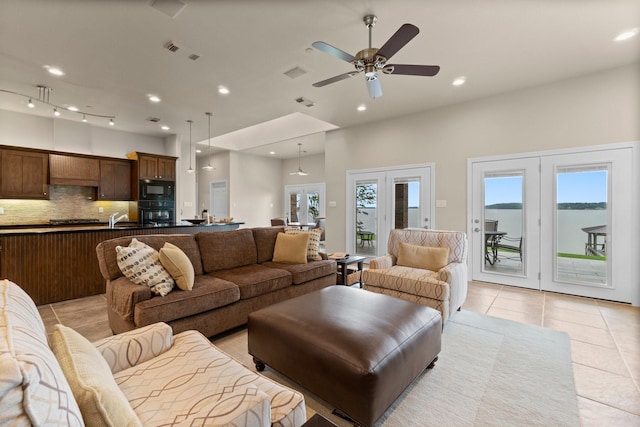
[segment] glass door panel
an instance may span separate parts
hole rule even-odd
[[[608,187],[609,165],[592,165],[590,166],[578,166],[560,167],[556,169],[556,179],[555,204],[556,208],[555,247],[554,280],[569,283],[583,283],[607,286],[607,231],[609,227],[608,202]]]
[[[535,158],[516,159],[478,162],[472,164],[472,231],[469,236],[470,244],[473,280],[485,281],[538,289],[539,249],[538,243],[539,227],[539,159]]]
[[[352,238],[352,243],[357,255],[369,256],[376,254],[375,247],[375,239],[378,234],[378,210],[379,184],[377,180],[356,181],[355,190],[356,211],[354,228],[356,231]]]

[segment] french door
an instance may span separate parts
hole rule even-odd
[[[632,302],[632,255],[634,250],[632,236],[633,205],[638,189],[638,183],[631,182],[633,151],[631,147],[577,150],[573,152],[536,154],[529,157],[493,160],[471,160],[471,199],[470,256],[473,280],[477,280],[625,302]]]
[[[349,171],[347,182],[347,230],[345,246],[348,253],[371,257],[386,254],[388,236],[391,229],[398,228],[431,228],[434,222],[433,183],[432,174],[434,168],[430,165],[418,165],[365,171]]]
[[[285,215],[289,222],[298,222],[304,224],[315,223],[317,218],[323,218],[325,215],[324,205],[325,205],[325,183],[319,183],[317,184],[295,185],[285,186],[285,195],[284,199],[285,203],[284,209]]]

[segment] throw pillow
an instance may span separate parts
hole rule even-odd
[[[148,286],[153,292],[162,296],[166,295],[172,290],[175,283],[168,271],[161,264],[158,253],[155,249],[133,238],[128,247],[116,246],[118,265],[123,274],[132,282],[141,285]]]
[[[122,391],[118,387],[107,363],[96,348],[80,334],[70,328],[57,324],[51,338],[52,349],[65,375],[82,414],[85,424],[92,426],[138,426],[142,425]]]
[[[159,252],[159,258],[162,265],[171,275],[174,279],[178,287],[183,290],[192,290],[194,285],[195,275],[193,265],[187,255],[178,247],[166,241],[164,245]]]
[[[320,243],[320,239],[323,229],[319,227],[313,229],[305,230],[295,227],[285,227],[285,234],[295,235],[300,234],[309,234],[309,240],[307,248],[307,260],[322,260],[322,258],[319,254]]]
[[[307,249],[309,237],[309,233],[295,234],[278,233],[274,249],[274,253],[272,261],[276,262],[298,264],[302,264],[307,263]]]
[[[418,268],[433,271],[438,271],[448,264],[449,253],[450,249],[446,247],[429,247],[409,244],[402,242],[400,242],[397,265]]]

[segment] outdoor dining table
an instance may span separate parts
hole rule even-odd
[[[507,235],[507,232],[501,231],[485,231],[485,262],[489,262],[490,265],[494,265],[498,257],[498,250],[497,245],[503,236]]]

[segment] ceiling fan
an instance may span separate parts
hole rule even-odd
[[[378,19],[375,15],[367,15],[363,19],[369,31],[369,47],[360,51],[354,56],[322,41],[316,41],[311,45],[315,48],[354,65],[355,71],[348,72],[313,84],[314,87],[322,87],[354,76],[364,71],[370,97],[374,99],[382,96],[382,91],[378,71],[388,74],[427,76],[435,76],[440,70],[440,66],[421,65],[388,64],[387,61],[418,34],[419,30],[416,26],[407,23],[401,26],[381,48],[372,48],[372,30]]]
[[[301,143],[298,143],[299,151],[299,158],[298,167],[297,171],[291,172],[290,171],[289,175],[293,175],[306,176],[309,174],[301,169],[300,161],[301,157]]]

